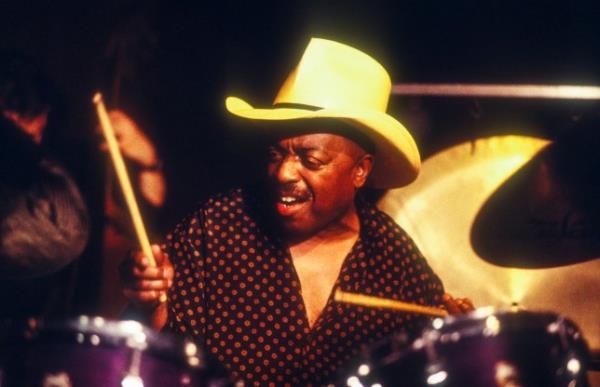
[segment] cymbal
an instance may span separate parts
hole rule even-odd
[[[552,267],[577,263],[600,257],[600,175],[598,171],[600,160],[595,128],[587,128],[577,125],[538,153],[505,181],[485,202],[476,217],[471,229],[471,244],[479,256],[493,264],[511,267],[533,268]]]
[[[488,262],[476,253],[470,242],[471,226],[483,205],[498,187],[525,164],[550,145],[549,140],[520,136],[499,136],[480,139],[449,148],[424,161],[420,175],[414,183],[404,188],[389,191],[380,201],[380,207],[394,218],[413,238],[434,270],[441,277],[447,291],[457,296],[471,297],[476,306],[510,307],[514,303],[525,309],[541,311],[552,311],[569,317],[579,326],[593,351],[600,349],[600,325],[597,320],[597,312],[600,308],[600,259],[557,267],[534,269],[496,266]]]

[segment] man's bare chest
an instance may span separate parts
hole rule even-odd
[[[302,254],[294,254],[293,248],[291,251],[295,270],[300,282],[302,291],[302,296],[306,310],[308,322],[312,326],[316,321],[327,303],[345,260],[350,252],[355,241],[355,238],[351,238],[334,244],[320,246]]]

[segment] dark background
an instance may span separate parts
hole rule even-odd
[[[334,1],[220,2],[107,0],[100,2],[76,2],[49,1],[2,3],[1,48],[16,48],[35,57],[62,93],[54,113],[54,148],[72,167],[94,202],[101,194],[94,182],[102,171],[103,155],[98,154],[91,97],[95,90],[103,90],[109,107],[120,107],[133,116],[155,141],[164,160],[169,186],[169,196],[165,213],[158,228],[164,232],[206,195],[254,176],[252,159],[241,146],[249,138],[234,135],[223,105],[226,95],[242,96],[257,105],[269,105],[283,79],[297,61],[310,36],[328,37],[354,46],[376,57],[388,70],[394,82],[600,84],[600,56],[598,12],[593,1],[550,2],[474,1]],[[442,148],[476,137],[502,133],[536,134],[551,138],[568,129],[573,119],[597,112],[598,102],[397,97],[391,96],[390,111],[411,129],[425,157]]]

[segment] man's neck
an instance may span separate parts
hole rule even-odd
[[[355,239],[358,235],[360,227],[360,220],[356,208],[353,204],[344,214],[337,218],[315,233],[311,235],[298,237],[291,237],[287,239],[287,244],[290,249],[302,249],[302,246],[310,247],[323,244],[336,243],[340,241],[351,239]]]

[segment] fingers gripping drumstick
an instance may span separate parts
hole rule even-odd
[[[105,137],[108,147],[122,191],[124,195],[128,210],[132,219],[138,240],[144,254],[148,260],[151,266],[156,266],[150,243],[133,191],[131,182],[128,175],[122,155],[119,148],[111,122],[105,107],[101,93],[97,92],[93,97],[93,101],[96,106],[97,112],[104,137]],[[165,302],[166,298],[163,293],[160,298],[160,302]]]
[[[355,304],[363,306],[387,308],[407,312],[424,314],[437,317],[444,317],[449,314],[443,309],[407,303],[395,300],[370,296],[359,294],[344,292],[337,289],[334,295],[334,300],[339,302]]]

